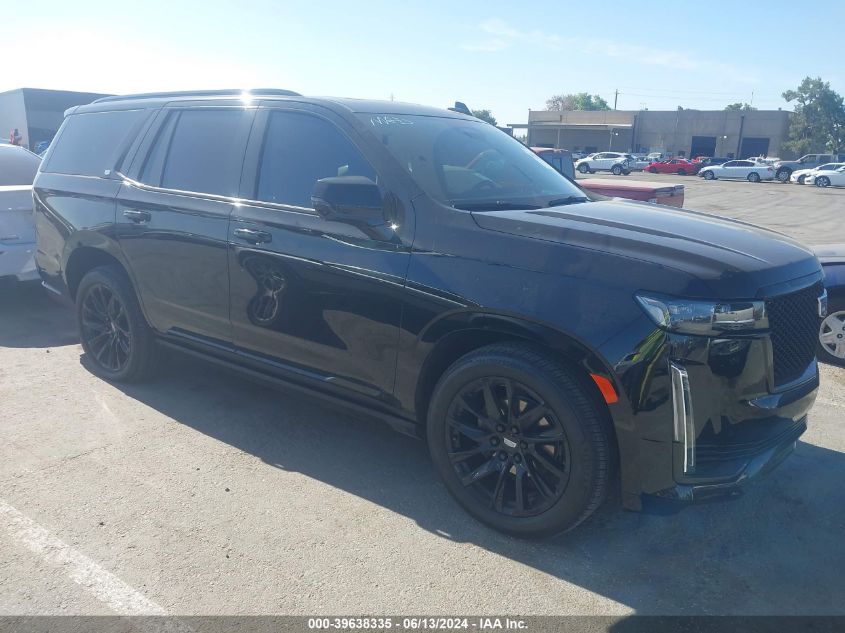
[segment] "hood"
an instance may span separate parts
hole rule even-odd
[[[473,212],[473,217],[480,228],[602,252],[684,272],[696,281],[688,288],[689,296],[716,298],[751,298],[766,295],[766,288],[809,275],[820,275],[820,264],[810,249],[781,234],[735,220],[674,207],[611,200],[529,211]],[[642,290],[648,288],[648,280],[643,280]]]

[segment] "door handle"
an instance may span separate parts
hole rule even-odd
[[[233,231],[235,237],[252,244],[265,243],[271,242],[272,238],[271,234],[265,231],[245,228],[238,228]]]
[[[123,210],[123,216],[136,223],[145,223],[151,221],[151,215],[148,211],[134,210]]]

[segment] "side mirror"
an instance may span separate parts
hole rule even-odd
[[[339,176],[323,178],[317,181],[312,192],[311,200],[315,210],[321,217],[331,220],[358,223],[383,223],[385,219],[384,207],[381,193],[377,185],[371,179],[361,176]]]

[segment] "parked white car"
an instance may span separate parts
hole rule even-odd
[[[38,280],[38,274],[34,262],[35,240],[35,230],[33,216],[32,183],[41,161],[38,156],[21,147],[8,144],[0,144],[0,278],[6,277],[23,281]]]
[[[841,167],[845,167],[845,163],[827,163],[811,169],[794,170],[790,176],[790,181],[794,183],[803,184],[807,183],[810,176],[814,176],[821,171],[834,171]],[[809,184],[813,184],[811,180]]]
[[[596,171],[612,171],[615,166],[621,166],[624,162],[627,166],[629,160],[625,153],[613,152],[598,152],[590,155],[576,162],[575,166],[578,171],[583,174],[592,173]],[[621,173],[624,169],[617,170]]]
[[[820,167],[819,171],[805,179],[805,183],[810,184],[814,184],[819,187],[840,186],[845,186],[845,165],[843,165],[834,170],[828,170],[822,171]]]
[[[774,168],[764,163],[759,163],[749,160],[731,160],[721,165],[709,166],[699,171],[698,175],[708,180],[712,180],[717,178],[728,179],[738,179],[747,180],[751,182],[758,182],[762,180],[773,180],[775,175]]]

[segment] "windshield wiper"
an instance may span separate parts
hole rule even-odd
[[[453,208],[470,211],[487,211],[510,210],[534,210],[542,208],[539,205],[495,200],[473,203],[453,203]]]
[[[554,199],[549,201],[547,206],[550,207],[565,206],[571,204],[575,204],[579,203],[588,202],[589,198],[582,196],[569,196],[564,198]]]

